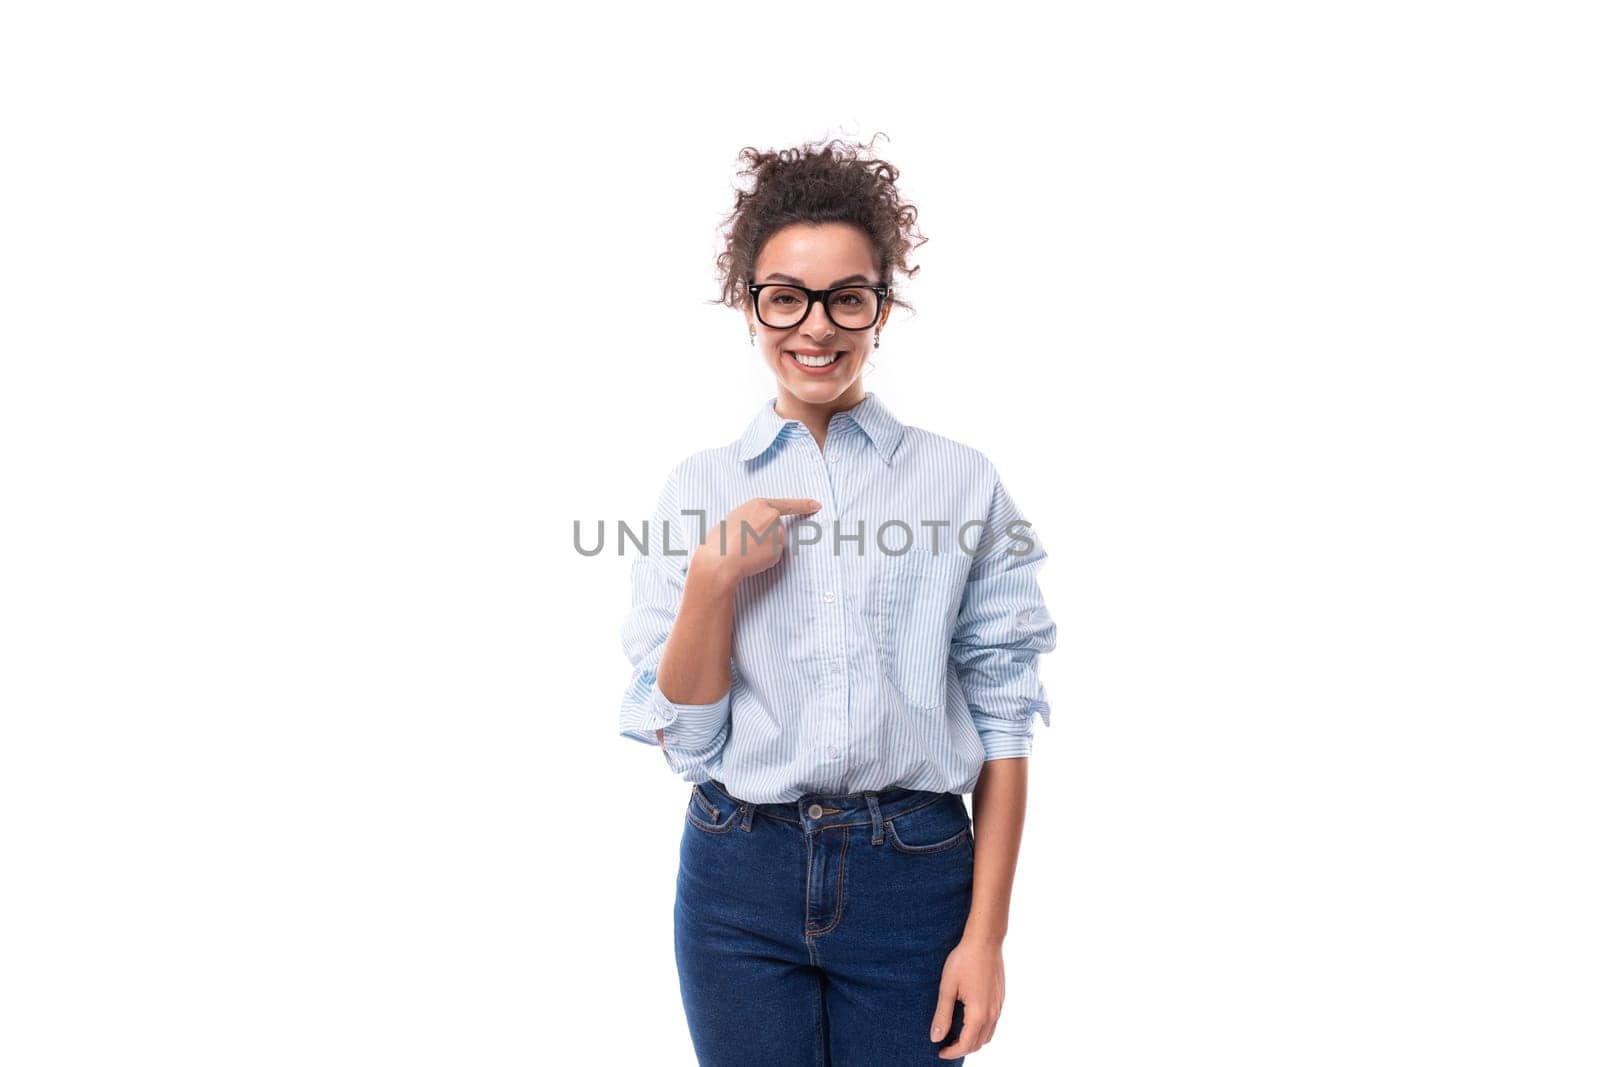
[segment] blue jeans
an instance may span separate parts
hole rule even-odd
[[[675,948],[682,998],[693,1043],[702,1067],[891,1067],[964,1062],[936,1055],[960,1036],[963,1006],[957,1000],[950,1030],[938,1043],[929,1039],[945,959],[961,940],[971,903],[974,845],[971,820],[961,794],[896,788],[840,795],[809,794],[792,803],[750,803],[733,796],[714,779],[691,787],[685,818],[675,901]]]

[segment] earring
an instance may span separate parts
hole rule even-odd
[[[881,337],[881,332],[877,332],[879,333],[875,333],[874,346],[875,350],[880,347],[879,340],[880,335]]]
[[[751,345],[754,346],[756,342],[756,331],[752,330],[751,331],[749,336]]]

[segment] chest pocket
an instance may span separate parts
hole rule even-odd
[[[898,556],[880,555],[875,594],[877,634],[882,667],[890,682],[912,708],[935,709],[943,704],[951,638],[961,601],[969,558],[958,550],[935,553],[915,547]]]

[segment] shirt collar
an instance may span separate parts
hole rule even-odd
[[[904,428],[874,392],[867,392],[864,398],[853,407],[837,413],[833,419],[849,419],[866,434],[883,462],[888,464],[904,433]],[[737,454],[739,459],[748,461],[762,455],[779,436],[810,432],[798,419],[786,419],[775,411],[777,396],[772,396],[763,403],[739,442]]]

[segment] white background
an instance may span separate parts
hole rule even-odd
[[[1052,552],[1043,577],[1060,644],[1044,665],[1054,723],[1038,730],[1011,922],[1004,1017],[974,1063],[1114,1065],[1593,1064],[1598,1060],[1597,649],[1596,38],[1575,5],[1387,3],[960,8],[770,5],[536,13],[527,5],[9,5],[0,21],[0,868],[0,1058],[10,1064],[692,1064],[671,949],[673,887],[686,791],[654,750],[617,736],[628,558],[578,556],[571,524],[643,519],[673,462],[736,437],[770,389],[735,311],[705,303],[739,148],[876,133],[930,239],[867,380],[898,416],[988,453]]]

